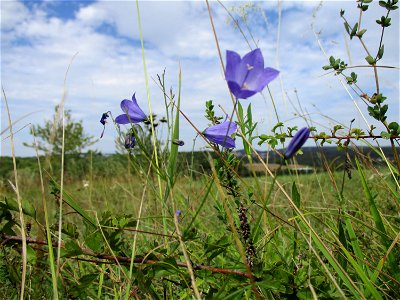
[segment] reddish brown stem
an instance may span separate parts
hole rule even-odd
[[[80,247],[82,254],[100,259],[105,260],[105,261],[96,260],[90,261],[96,263],[112,263],[116,261],[123,264],[131,262],[131,258],[124,256],[114,256],[102,253],[97,253],[89,249],[84,247]],[[193,270],[206,270],[215,273],[231,275],[235,275],[248,278],[253,280],[257,280],[254,276],[249,274],[248,272],[232,269],[221,268],[204,265],[193,265]],[[164,262],[161,260],[146,259],[142,257],[134,257],[134,263],[141,264],[152,265]],[[18,236],[2,235],[1,238],[1,245],[5,244],[9,242],[13,242],[22,243],[22,237]],[[27,237],[25,241],[29,244],[43,245],[47,245],[47,241],[43,240],[39,240],[31,237]],[[176,264],[180,267],[187,268],[186,262],[177,261]],[[57,247],[58,244],[55,240],[53,243],[53,247]],[[65,248],[65,244],[61,242],[61,248]]]

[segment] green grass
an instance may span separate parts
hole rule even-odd
[[[74,201],[75,207],[65,206],[63,220],[64,240],[66,244],[62,258],[63,295],[74,295],[74,287],[80,284],[79,292],[83,295],[95,294],[102,268],[117,277],[117,281],[102,276],[102,294],[112,297],[120,293],[115,288],[126,280],[126,268],[115,264],[104,265],[99,262],[78,262],[75,256],[93,260],[95,258],[83,254],[79,247],[89,248],[98,253],[127,257],[134,232],[128,230],[135,228],[144,181],[143,176],[133,175],[100,177],[88,182],[70,180],[64,187],[69,196],[64,195],[64,202]],[[390,297],[396,289],[396,282],[389,283],[390,269],[383,268],[375,281],[371,280],[384,250],[381,240],[382,232],[375,226],[374,217],[369,210],[369,201],[363,195],[363,184],[359,175],[353,170],[353,178],[346,180],[340,211],[337,192],[332,186],[331,178],[324,172],[294,176],[284,175],[278,179],[287,191],[291,192],[294,179],[301,199],[301,211],[335,258],[346,257],[348,262],[343,270],[365,296],[386,292]],[[297,286],[296,293],[310,296],[309,288],[304,287],[311,283],[319,296],[332,297],[338,293],[328,276],[326,268],[335,274],[328,261],[317,262],[312,251],[316,251],[323,260],[325,256],[314,246],[308,245],[309,234],[282,193],[275,185],[260,224],[260,236],[255,245],[257,252],[254,274],[260,281],[256,284],[267,293],[286,295],[293,293],[292,285]],[[237,252],[215,183],[211,183],[211,178],[205,175],[194,180],[178,174],[173,194],[176,208],[182,211],[179,227],[184,234],[183,239],[193,265],[201,265],[246,271]],[[155,265],[134,265],[135,285],[143,294],[162,294],[165,286],[171,283],[181,296],[189,291],[190,281],[184,268],[176,266],[176,262],[185,262],[175,231],[172,204],[167,203],[167,215],[163,215],[163,208],[159,205],[156,175],[149,178],[137,241],[136,257],[147,257],[160,262]],[[250,287],[243,278],[232,275],[217,275],[204,270],[196,270],[196,281],[203,294],[215,290],[215,297],[234,297],[235,291],[239,294],[250,293]],[[247,202],[249,224],[254,224],[272,185],[272,178],[265,177],[243,178],[244,182],[254,194],[251,201]],[[393,240],[398,231],[400,222],[393,199],[381,192],[374,199],[388,232],[383,236],[388,240]],[[28,281],[30,285],[38,284],[33,278],[40,271],[45,285],[52,286],[43,268],[46,263],[32,244]],[[40,190],[36,181],[26,181],[20,195],[24,203],[36,208],[40,206]],[[56,213],[57,201],[49,185],[46,197],[49,208],[51,228],[55,230],[58,218]],[[351,247],[344,248],[337,239],[339,235],[337,224],[339,217],[345,222]],[[2,248],[2,253],[9,258],[3,262],[2,269],[10,271],[9,260],[18,261],[18,248]],[[8,273],[3,279],[3,289],[4,295],[17,284]],[[379,180],[371,180],[369,188],[373,191],[383,191],[388,188]],[[25,215],[26,221],[32,223],[31,237],[35,237],[41,227],[36,224],[34,218]],[[79,214],[80,209],[92,220],[100,220],[101,231]],[[12,192],[3,188],[0,193],[9,200],[15,198]],[[237,223],[234,202],[228,199],[228,204]],[[349,291],[337,277],[337,283],[346,295]],[[342,178],[342,172],[335,172],[333,178],[339,183]],[[367,169],[365,177],[374,179],[378,176]],[[151,284],[139,276],[138,272],[143,272],[142,276],[151,278]],[[84,286],[78,281],[93,279]],[[125,231],[109,228],[125,228]],[[296,251],[292,246],[296,239]],[[261,189],[257,190],[256,179]],[[119,174],[125,174],[121,168]],[[167,239],[163,234],[171,235]]]

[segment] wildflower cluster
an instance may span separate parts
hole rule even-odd
[[[202,136],[207,139],[214,149],[219,153],[220,157],[215,164],[217,174],[222,186],[226,188],[228,195],[232,196],[237,207],[238,219],[240,223],[238,226],[242,239],[246,247],[246,259],[249,267],[253,267],[256,254],[251,235],[250,224],[248,220],[246,205],[236,175],[236,170],[239,162],[232,150],[236,147],[235,134],[238,128],[238,124],[232,120],[233,114],[230,119],[227,114],[224,119],[215,115],[214,106],[211,100],[206,102],[206,117],[211,122],[211,126],[202,131]],[[236,100],[235,105],[238,103],[239,99],[247,99],[260,92],[273,80],[279,75],[279,71],[269,67],[264,68],[264,59],[260,49],[256,49],[241,57],[237,52],[227,50],[226,55],[226,66],[225,77],[230,91]],[[115,118],[115,123],[119,125],[143,123],[147,126],[153,126],[154,129],[158,124],[153,122],[155,115],[148,117],[139,106],[136,99],[134,93],[131,100],[125,99],[120,102],[122,113]],[[309,137],[310,129],[304,127],[294,136],[284,155],[286,159],[291,158],[301,147]],[[136,143],[136,134],[133,125],[131,129],[126,135],[124,141],[124,145],[126,149],[132,149]],[[104,126],[109,115],[108,113],[103,113],[100,123]],[[171,142],[179,146],[185,145],[183,141],[175,139]],[[179,220],[181,212],[179,210],[175,212]],[[250,124],[252,127],[251,133],[254,129],[254,125]],[[221,150],[218,146],[222,146]]]

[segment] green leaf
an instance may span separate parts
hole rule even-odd
[[[36,262],[36,257],[37,259],[36,252],[30,245],[27,245],[27,249],[26,249],[27,251],[26,256],[27,254],[27,259],[28,263],[33,264],[33,266]]]
[[[386,113],[388,109],[388,105],[386,104],[381,107],[381,113],[383,117]]]
[[[391,135],[390,133],[383,131],[381,133],[382,138],[387,139],[387,140],[390,139]]]
[[[364,29],[360,30],[357,34],[358,37],[362,38],[362,37],[367,30],[368,29]]]
[[[276,133],[276,129],[281,127],[285,125],[281,122],[279,122],[273,127],[272,132],[275,133]]]
[[[374,58],[372,56],[368,55],[369,56],[365,57],[365,60],[371,65],[375,64],[376,62]]]
[[[350,27],[348,23],[346,21],[344,24],[346,32],[350,35]],[[331,61],[331,66],[333,64],[331,60],[330,63]]]
[[[384,21],[382,26],[385,27],[389,27],[391,24],[391,18],[385,18],[385,21]]]
[[[356,156],[355,159],[364,192],[368,201],[371,214],[374,220],[376,228],[378,229],[382,244],[387,251],[391,244],[391,242],[387,235],[386,229],[385,227],[379,211],[376,204],[375,199],[376,197],[372,195],[372,193],[366,181],[365,175],[359,162]],[[400,271],[395,258],[393,252],[390,252],[388,256],[388,260],[391,268],[394,274],[400,274]]]
[[[394,135],[400,135],[400,125],[396,122],[391,122],[388,126],[388,127],[391,131],[393,134]]]
[[[292,187],[292,197],[293,201],[298,208],[300,208],[300,195],[299,193],[295,182],[293,182]]]
[[[383,57],[384,51],[384,46],[383,43],[378,52],[378,59],[381,59]]]
[[[167,186],[167,190],[165,194],[165,195],[169,196],[169,189],[174,185],[175,179],[176,165],[178,164],[176,163],[178,152],[178,148],[179,146],[177,144],[171,143],[170,154],[169,153],[168,166],[168,177],[169,183]],[[176,105],[175,120],[173,121],[172,130],[172,139],[175,140],[179,140],[179,123],[181,94],[181,71],[179,68],[178,85],[178,97]]]
[[[36,214],[36,211],[32,203],[31,202],[22,200],[22,209],[23,213],[30,217],[35,218]],[[10,210],[14,211],[19,212],[18,202],[16,200],[5,197],[5,203]]]
[[[101,251],[103,247],[103,238],[100,232],[96,231],[86,236],[85,241],[86,246],[90,248],[92,250],[97,253]]]
[[[250,103],[247,108],[247,119],[250,125],[252,124],[252,114],[251,103]]]
[[[350,35],[351,38],[356,35],[358,28],[358,23],[356,23],[353,27],[351,32]]]
[[[67,256],[68,257],[73,256],[77,256],[83,253],[81,249],[77,243],[73,240],[70,240],[66,242],[65,247],[65,252],[63,256]]]
[[[79,234],[77,227],[74,223],[69,223],[63,223],[62,226],[62,232],[73,238],[78,238]]]
[[[358,263],[354,260],[353,256],[349,253],[347,249],[345,249],[342,245],[341,249],[342,251],[345,255],[347,259],[351,264],[358,275],[364,283],[365,286],[367,291],[372,295],[372,299],[383,299],[379,292],[377,290],[371,282],[366,273]]]
[[[363,12],[367,11],[369,6],[367,5],[363,5],[362,4],[361,9]]]

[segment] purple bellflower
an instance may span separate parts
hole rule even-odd
[[[309,137],[310,133],[310,129],[306,127],[300,129],[293,137],[286,150],[284,156],[285,159],[289,159],[293,157],[296,152],[302,147]]]
[[[128,133],[125,137],[125,141],[124,145],[126,149],[133,149],[136,143],[135,137],[134,134],[130,133]]]
[[[181,220],[180,215],[181,217],[181,210],[176,210],[175,214],[176,214],[178,222],[182,221]]]
[[[121,101],[121,108],[124,113],[116,117],[115,121],[119,124],[139,123],[140,122],[144,121],[146,119],[146,115],[138,105],[135,96],[135,94],[133,94],[132,99],[132,101],[125,99]]]
[[[258,48],[248,53],[242,58],[241,58],[239,54],[233,51],[227,50],[226,55],[226,64],[225,79],[227,80],[229,88],[232,94],[237,98],[245,99],[252,96],[257,93],[262,91],[266,85],[267,85],[279,75],[279,71],[270,67],[264,68],[264,59],[260,50]]]
[[[224,122],[220,124],[215,125],[208,128],[203,131],[203,135],[209,140],[224,147],[229,148],[235,148],[235,141],[234,139],[230,137],[236,130],[237,129],[237,125],[235,122],[227,121],[227,117]]]

